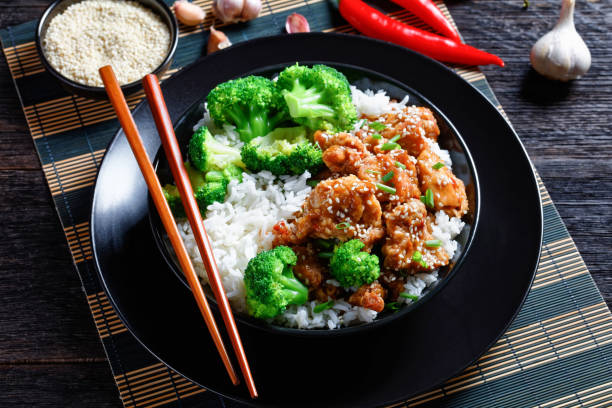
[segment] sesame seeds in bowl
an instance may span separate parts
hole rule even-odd
[[[103,85],[98,73],[99,68],[106,65],[112,66],[125,93],[131,93],[141,88],[140,79],[150,73],[161,75],[170,64],[176,47],[178,36],[178,26],[172,12],[162,1],[76,0],[59,0],[52,4],[45,12],[39,23],[37,34],[37,44],[42,61],[49,73],[59,80],[61,84],[71,92],[92,97],[106,97]]]

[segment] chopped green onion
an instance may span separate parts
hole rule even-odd
[[[437,248],[441,246],[441,241],[437,239],[433,239],[435,240],[429,240],[425,241],[425,246],[431,248]]]
[[[428,268],[428,264],[423,260],[422,261],[421,259],[420,264],[423,268]]]
[[[385,309],[394,311],[398,311],[400,307],[400,304],[397,302],[391,302],[385,304]]]
[[[387,193],[392,194],[396,194],[396,189],[380,183],[376,183],[376,187],[380,190]]]
[[[380,149],[384,151],[392,150],[401,148],[400,147],[400,145],[396,143],[384,143],[381,147]]]
[[[393,178],[395,174],[394,175],[394,171],[390,171],[382,177],[382,181],[385,182],[387,182]]]
[[[400,139],[400,135],[397,135],[395,136],[388,141],[391,143],[393,143]]]
[[[431,189],[427,189],[426,191],[425,198],[425,205],[430,208],[434,208],[434,201],[433,192]]]
[[[421,196],[419,197],[421,202],[424,204],[426,204],[426,200],[425,196]]]
[[[402,163],[398,161],[396,161],[395,164],[395,166],[402,169],[406,169],[406,165],[405,165]]]
[[[361,119],[360,122],[358,122],[357,128],[360,129],[362,128],[367,121],[366,119]]]
[[[335,225],[336,230],[337,229],[341,229],[340,230],[346,229],[350,227],[350,224],[347,222],[342,222]]]
[[[419,298],[419,296],[417,295],[413,295],[406,292],[403,292],[399,294],[399,296],[405,298],[409,299],[413,301],[417,301]]]
[[[445,166],[444,163],[440,162],[435,163],[432,167],[434,170],[438,170]]]
[[[368,126],[376,131],[381,131],[385,129],[386,127],[383,123],[374,121],[368,124]]]
[[[372,139],[379,140],[383,137],[378,133],[375,133],[371,135]]]
[[[322,258],[327,259],[331,258],[333,256],[333,252],[319,252],[318,255],[318,257]]]
[[[413,255],[412,256],[412,261],[418,262],[422,261],[422,254],[418,251],[414,251]]]
[[[366,172],[372,174],[380,174],[380,172],[375,170],[367,169]]]
[[[313,308],[313,312],[315,313],[319,313],[325,310],[332,308],[334,304],[334,300],[329,300],[329,301],[322,303],[319,304]]]
[[[315,242],[319,247],[326,249],[332,248],[334,244],[330,241],[322,239],[316,239]]]
[[[315,187],[320,181],[321,180],[309,180],[305,183],[308,183],[306,184],[312,187]]]

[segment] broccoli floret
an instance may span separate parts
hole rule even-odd
[[[186,163],[185,165],[199,209],[202,214],[204,214],[208,206],[214,202],[223,202],[225,199],[226,189],[228,182],[219,171],[211,171],[206,174],[193,167],[190,163]],[[222,177],[219,178],[215,177],[217,173]]]
[[[227,190],[227,186],[232,179],[237,179],[240,183],[242,180],[242,169],[233,165],[228,166],[223,171],[215,170],[204,173],[194,168],[189,162],[185,162],[185,167],[188,174],[193,191],[201,213],[204,214],[208,206],[214,202],[224,202]],[[184,217],[185,213],[177,187],[173,185],[168,184],[163,188],[165,197],[173,213],[177,217]]]
[[[237,179],[240,183],[242,180],[242,169],[234,165],[230,165],[222,171],[214,170],[207,172],[204,176],[204,183],[196,185],[192,184],[194,190],[194,194],[201,212],[204,213],[208,206],[215,202],[224,202],[227,190],[227,186],[232,179]]]
[[[241,152],[242,160],[251,171],[256,172],[267,170],[276,175],[291,174],[301,175],[307,170],[314,174],[322,165],[322,153],[319,147],[309,142],[304,127],[295,127],[291,128],[278,128],[265,136],[255,138],[243,146]]]
[[[365,245],[360,240],[354,239],[340,245],[335,249],[330,260],[330,270],[333,277],[344,287],[356,287],[370,283],[377,279],[380,273],[379,260],[377,256],[366,252],[360,252]]]
[[[281,94],[272,81],[260,76],[248,76],[248,77],[227,81],[214,88],[207,97],[208,108],[211,117],[217,125],[229,124],[235,126],[242,141],[247,142],[256,137],[265,135],[275,128],[277,124],[288,119],[287,108]]]
[[[200,126],[190,139],[188,151],[189,155],[189,159],[193,166],[199,170],[205,172],[212,170],[222,170],[231,165],[244,167],[240,155],[240,150],[223,144],[217,141],[212,135],[206,126]]]
[[[283,70],[279,75],[276,85],[281,91],[289,110],[289,114],[295,122],[303,125],[313,130],[341,131],[350,129],[357,119],[357,114],[352,101],[352,97],[348,81],[344,75],[333,68],[322,65],[315,65],[311,68],[297,64]]]
[[[178,189],[175,185],[168,184],[163,187],[164,196],[167,201],[172,212],[176,217],[184,217],[185,215],[184,209]]]
[[[293,304],[300,305],[305,303],[308,298],[308,290],[293,274],[292,267],[297,261],[297,257],[291,248],[284,246],[279,246],[271,250],[260,253],[249,261],[244,276],[244,281],[246,289],[246,298],[247,310],[250,315],[263,319],[273,318],[286,310],[287,305]]]
[[[236,179],[241,183],[244,164],[240,157],[240,150],[224,145],[216,140],[205,126],[201,126],[193,135],[189,144],[189,162],[184,163],[200,210],[203,215],[209,205],[215,202],[224,202],[228,185],[231,180]],[[185,214],[176,186],[166,185],[164,189],[164,194],[175,216],[182,218]]]
[[[238,180],[238,183],[242,182],[242,177],[243,169],[239,167],[234,165],[230,165],[223,170],[223,175],[229,184],[230,181],[234,179]]]

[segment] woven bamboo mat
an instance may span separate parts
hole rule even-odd
[[[544,209],[544,242],[541,260],[533,286],[520,313],[509,329],[487,353],[461,374],[427,393],[393,406],[490,407],[612,407],[612,317],[540,179],[538,178]],[[123,404],[127,407],[239,407],[236,403],[225,400],[188,381],[162,364],[144,350],[122,324],[103,291],[94,270],[88,220],[94,181],[106,147],[118,127],[110,103],[66,94],[45,71],[38,56],[34,42],[35,21],[0,30],[3,51],[8,62],[41,163],[100,337],[108,357]],[[286,15],[297,11],[309,19],[312,31],[355,32],[321,0],[264,0],[264,7],[260,17],[247,25],[233,25],[223,28],[233,42],[282,32]],[[204,24],[196,28],[180,27],[180,40],[174,63],[167,75],[196,60],[202,54],[210,25],[223,26],[210,15]],[[476,67],[454,67],[457,72],[481,91],[503,112],[484,76]],[[422,21],[386,1],[380,7],[395,18],[422,28],[428,28]],[[144,96],[138,93],[127,100],[133,108]],[[211,0],[195,1],[209,11]],[[452,21],[445,4],[438,2],[445,15]]]

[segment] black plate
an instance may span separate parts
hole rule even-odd
[[[477,228],[479,209],[479,185],[474,163],[464,141],[448,119],[429,101],[417,92],[392,79],[365,69],[344,64],[327,64],[338,69],[346,75],[350,83],[361,89],[384,89],[390,97],[400,100],[408,94],[410,104],[429,107],[437,120],[440,131],[438,142],[441,147],[449,151],[453,164],[453,172],[465,183],[469,205],[469,211],[463,218],[466,225],[463,230],[455,239],[459,244],[459,248],[454,255],[449,266],[440,268],[438,281],[426,290],[419,300],[404,306],[398,311],[382,311],[372,323],[340,328],[332,331],[325,329],[304,330],[284,327],[268,323],[241,313],[235,315],[240,323],[268,331],[272,334],[278,334],[300,336],[324,336],[351,335],[357,332],[368,331],[401,318],[433,297],[452,277],[461,267],[470,247]],[[151,225],[158,248],[177,277],[188,287],[188,285],[152,200],[149,195],[149,202]],[[175,133],[182,149],[183,157],[187,157],[187,148],[194,127],[202,117],[204,112],[204,100],[210,89],[202,88],[199,100],[187,110],[185,114],[175,123]],[[154,162],[162,185],[174,182],[163,150],[161,147]],[[255,70],[249,73],[274,78],[285,65]],[[216,302],[209,287],[205,285],[205,291],[211,303],[216,306]],[[325,61],[301,61],[306,64],[311,65]]]
[[[537,183],[528,157],[516,134],[492,104],[477,90],[444,66],[411,51],[381,42],[355,36],[312,33],[251,40],[205,58],[164,83],[163,89],[171,115],[175,121],[201,97],[201,91],[223,81],[264,67],[301,61],[322,61],[331,64],[350,64],[388,76],[419,92],[440,109],[463,136],[474,159],[480,177],[481,205],[479,229],[461,270],[438,294],[413,312],[379,329],[349,336],[310,338],[275,335],[245,326],[241,326],[241,334],[260,393],[257,406],[378,406],[402,400],[427,390],[458,373],[489,348],[509,325],[523,302],[535,273],[540,253],[542,233],[542,212]],[[227,377],[193,300],[185,286],[169,271],[161,254],[156,250],[149,223],[146,187],[123,133],[119,132],[109,147],[100,171],[94,195],[91,224],[93,250],[97,268],[108,296],[123,322],[139,341],[160,360],[191,380],[211,390],[240,401],[250,402],[245,386],[233,387]],[[134,115],[150,157],[154,157],[159,147],[159,140],[148,107],[143,103]]]

